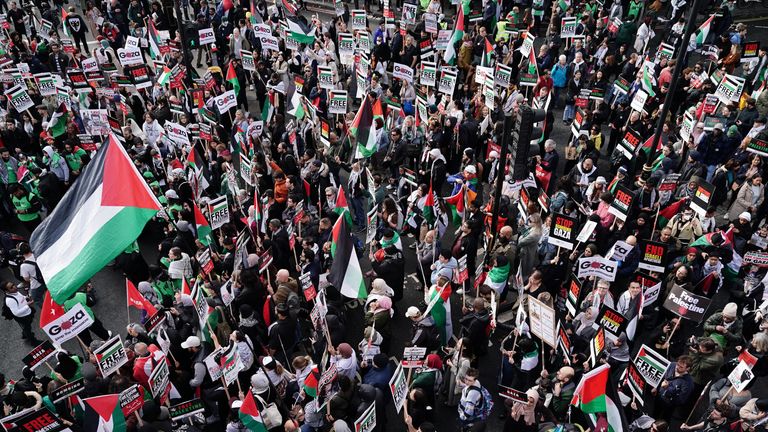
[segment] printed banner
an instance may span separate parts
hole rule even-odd
[[[673,287],[663,305],[668,310],[683,318],[685,318],[698,323],[702,321],[711,301],[709,298],[696,295],[678,286]]]
[[[615,215],[619,220],[626,221],[632,205],[633,197],[632,191],[623,186],[620,185],[616,187],[613,200],[608,211],[609,213]]]
[[[569,250],[572,250],[575,244],[574,240],[576,225],[578,221],[574,218],[560,214],[553,214],[550,226],[549,243]]]
[[[616,276],[618,263],[612,260],[597,256],[592,257],[583,257],[578,260],[578,276],[580,279],[592,276],[612,282],[615,280]]]
[[[633,363],[642,377],[652,388],[656,388],[662,381],[665,373],[671,363],[666,357],[656,352],[650,347],[646,345],[642,345],[634,359]]]
[[[120,367],[128,362],[128,357],[124,347],[120,336],[118,335],[108,340],[94,352],[99,368],[102,372],[102,376],[106,377],[117,371]]]

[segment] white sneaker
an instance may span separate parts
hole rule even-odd
[[[455,292],[460,295],[463,295],[465,291],[463,288],[460,288],[455,291]]]
[[[254,91],[255,89],[255,87],[252,83],[249,87],[249,90]]]

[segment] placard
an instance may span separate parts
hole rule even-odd
[[[144,324],[146,330],[149,335],[158,329],[162,323],[164,323],[166,319],[166,314],[164,310],[160,310],[154,314],[147,319]]]
[[[649,95],[642,89],[637,89],[631,102],[630,106],[632,109],[642,113],[644,111],[644,107]]]
[[[526,392],[502,385],[498,385],[499,391],[499,396],[516,402],[527,404],[528,402],[528,397]]]
[[[394,63],[393,68],[393,77],[407,81],[412,83],[414,76],[414,72],[412,68],[403,64],[398,63]]]
[[[667,251],[667,245],[662,243],[650,241],[643,241],[641,244],[641,257],[638,268],[648,270],[654,272],[662,273],[665,271],[665,267]]]
[[[81,392],[85,389],[83,377],[78,379],[73,381],[71,381],[58,387],[49,394],[49,399],[55,404],[60,402],[64,400],[73,395],[77,394]]]
[[[646,383],[642,376],[633,363],[629,363],[626,372],[626,383],[633,395],[633,400],[643,406],[644,406],[645,392]]]
[[[415,25],[418,7],[415,3],[404,3],[402,6],[402,12],[401,19],[402,23],[406,25],[406,26],[411,25]]]
[[[144,390],[139,384],[135,384],[118,394],[119,398],[120,406],[124,416],[128,416],[142,408],[144,400],[143,396]]]
[[[210,215],[211,229],[214,230],[229,222],[230,219],[229,208],[226,195],[225,195],[210,201],[208,206]]]
[[[140,48],[136,47],[128,46],[123,48],[119,48],[117,51],[117,55],[120,62],[123,67],[127,66],[136,65],[144,63]]]
[[[561,35],[560,33],[561,38],[571,38],[576,36],[576,31],[578,20],[576,17],[563,17],[561,20]]]
[[[595,325],[604,328],[606,332],[605,333],[606,338],[610,341],[615,341],[620,336],[622,332],[626,331],[628,324],[628,320],[620,313],[616,310],[603,303],[600,309],[599,318],[596,320]]]
[[[436,83],[437,69],[435,62],[429,62],[425,61],[421,63],[421,71],[419,81],[421,85],[426,86],[434,87]]]
[[[495,84],[501,87],[505,88],[509,88],[511,83],[512,69],[511,67],[501,63],[497,63],[495,68],[494,79]]]
[[[629,127],[627,129],[622,139],[619,143],[619,148],[625,156],[629,159],[633,159],[635,155],[636,150],[642,144],[642,139],[640,135]]]
[[[58,318],[52,321],[43,328],[43,330],[53,343],[59,345],[76,336],[82,331],[91,326],[94,322],[90,315],[86,312],[82,304],[77,303],[74,307]]]
[[[656,388],[661,383],[666,372],[670,365],[670,361],[664,356],[658,353],[650,347],[646,345],[642,345],[635,357],[633,363],[642,377],[652,388]]]
[[[557,213],[552,215],[550,226],[549,243],[568,250],[572,250],[574,246],[574,239],[577,219]]]
[[[768,157],[768,142],[752,137],[749,141],[747,145],[747,151],[753,153],[757,154],[763,157]]]
[[[116,335],[104,343],[104,344],[94,351],[98,366],[102,373],[102,376],[106,377],[117,371],[120,367],[128,362],[128,358],[120,336]]]
[[[16,85],[6,91],[5,94],[9,99],[15,110],[20,113],[33,107],[34,103],[31,98],[27,92],[27,90],[19,85]]]
[[[624,186],[618,185],[614,192],[614,198],[608,210],[609,213],[615,215],[619,220],[626,221],[632,205],[633,197],[634,199],[632,192]]]
[[[8,430],[11,432],[29,432],[33,431],[42,432],[71,432],[71,429],[45,406],[40,407],[42,408],[26,413],[10,422],[16,426]]]
[[[271,36],[261,36],[260,39],[263,50],[279,51],[279,43],[277,37]]]
[[[589,346],[590,354],[589,361],[592,368],[594,368],[598,362],[606,346],[605,331],[603,327],[600,327],[595,335],[589,342]]]
[[[742,78],[729,74],[725,74],[724,78],[720,82],[716,89],[715,94],[722,104],[729,104],[732,102],[738,102],[744,87],[746,80]]]
[[[227,113],[230,109],[237,106],[237,97],[234,90],[230,90],[214,98],[214,102],[220,114],[223,115]]]
[[[707,310],[711,302],[709,298],[696,295],[678,286],[673,286],[668,296],[663,305],[663,307],[681,317],[698,323],[702,321]]]
[[[755,376],[750,367],[745,361],[740,361],[738,365],[734,368],[728,376],[728,379],[736,393],[742,392],[752,380]]]
[[[299,278],[304,296],[307,302],[312,302],[317,295],[316,288],[312,282],[311,275],[308,271],[300,275]]]
[[[152,396],[154,398],[160,398],[161,403],[164,403],[170,388],[170,380],[167,362],[163,358],[154,368],[149,378],[149,382]]]
[[[578,260],[578,278],[584,278],[593,276],[608,281],[613,282],[616,278],[618,262],[612,260],[597,256],[591,257],[583,257]]]
[[[588,241],[591,237],[597,225],[597,222],[589,220],[585,222],[576,239],[580,243],[584,243]]]
[[[207,45],[215,43],[215,37],[214,30],[211,28],[198,29],[199,35],[199,45]]]
[[[328,112],[331,114],[346,114],[348,110],[348,92],[345,90],[338,90],[334,89],[334,90],[329,91]]]
[[[245,50],[241,50],[241,60],[244,71],[245,70],[251,71],[255,72],[256,70],[255,59],[254,61],[253,52]]]
[[[323,89],[332,90],[335,88],[333,70],[330,66],[320,66],[319,64],[318,68],[318,78],[317,76],[319,86]]]
[[[575,317],[577,314],[582,286],[581,282],[577,276],[571,273],[569,280],[568,292],[567,290],[566,307],[567,311],[570,313],[571,317]]]
[[[618,240],[613,246],[609,252],[606,257],[617,261],[621,261],[625,259],[627,255],[633,248],[633,247],[624,241]]]
[[[169,138],[179,145],[179,146],[190,145],[189,134],[185,126],[170,121],[166,121],[164,127],[165,130]]]
[[[375,429],[377,420],[376,417],[376,402],[374,401],[371,405],[355,422],[355,432],[371,432]]]
[[[556,348],[557,341],[556,330],[556,315],[554,309],[545,304],[532,296],[528,295],[528,314],[531,333],[540,338],[545,343],[551,347]]]
[[[703,180],[700,180],[696,190],[692,197],[689,205],[702,219],[706,217],[706,211],[710,204],[715,188],[713,185]]]
[[[187,401],[169,407],[169,412],[171,420],[176,422],[185,418],[195,415],[195,414],[204,412],[205,406],[202,400],[198,398]]]
[[[403,407],[407,399],[408,393],[408,384],[402,364],[398,364],[397,368],[393,376],[389,382],[389,385],[397,413],[399,414]]]
[[[441,75],[438,87],[438,91],[447,95],[452,96],[456,83],[457,77],[457,73],[455,70],[447,69],[441,69]]]
[[[367,16],[365,10],[356,9],[350,11],[350,15],[351,25],[352,30],[367,30]]]
[[[23,359],[23,363],[32,370],[34,370],[43,363],[56,354],[56,349],[51,342],[46,340],[42,343],[30,351]]]

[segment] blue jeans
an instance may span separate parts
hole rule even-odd
[[[353,211],[353,220],[356,228],[364,228],[366,225],[366,217],[363,204],[363,197],[352,197],[350,201],[351,206]]]
[[[567,121],[573,119],[575,115],[576,109],[574,104],[566,104],[563,115],[563,121]]]

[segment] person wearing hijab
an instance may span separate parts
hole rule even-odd
[[[342,375],[347,377],[351,380],[355,380],[358,366],[357,358],[354,349],[347,343],[340,343],[337,348],[330,347],[329,352],[331,355],[331,363],[336,365],[338,375]]]
[[[527,397],[527,402],[514,402],[510,414],[505,423],[504,427],[504,431],[524,432],[537,431],[537,423],[536,410],[539,399],[539,392],[533,389],[528,389],[525,393]]]
[[[392,300],[388,297],[383,296],[368,303],[368,310],[365,315],[365,321],[366,325],[374,327],[379,334],[383,337],[385,346],[384,351],[387,351],[386,346],[391,338],[392,335],[390,325],[390,321],[393,314],[392,307]]]
[[[427,368],[416,374],[413,380],[411,388],[419,388],[423,390],[429,401],[430,405],[434,405],[436,398],[442,382],[442,376],[443,362],[437,354],[429,354],[426,359],[426,367]]]
[[[55,174],[58,179],[68,186],[70,173],[69,168],[65,160],[54,147],[48,145],[43,148],[44,155],[42,161],[48,168],[51,173]]]

